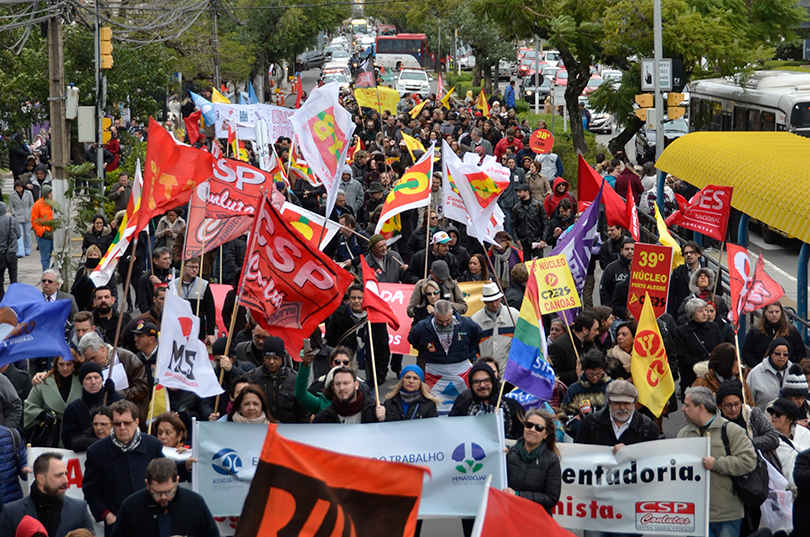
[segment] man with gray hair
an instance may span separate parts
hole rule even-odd
[[[647,416],[635,410],[635,404],[638,399],[638,392],[634,385],[627,381],[617,379],[609,383],[606,389],[607,406],[601,410],[587,414],[580,423],[575,443],[595,445],[612,446],[614,454],[621,448],[627,445],[660,439],[660,431],[655,422]]]
[[[68,316],[68,320],[71,324],[75,315],[78,311],[76,300],[71,294],[60,290],[63,280],[59,271],[52,269],[47,269],[42,273],[41,282],[43,295],[46,302],[55,302],[56,300],[67,299],[71,300],[71,308]]]
[[[688,301],[685,307],[688,319],[687,323],[677,327],[673,334],[676,346],[676,354],[679,367],[681,392],[693,384],[697,377],[692,367],[698,363],[709,360],[709,355],[718,344],[724,342],[724,338],[718,324],[714,322],[709,322],[706,302],[698,298],[693,298]]]
[[[117,354],[116,365],[111,376],[116,386],[116,390],[126,399],[136,404],[139,408],[141,428],[145,430],[150,397],[150,388],[145,369],[144,363],[128,350],[121,348],[114,349],[112,345],[106,344],[97,333],[91,332],[84,335],[79,342],[78,350],[85,360],[95,362],[105,370],[109,368],[113,356]],[[103,376],[107,377],[110,373],[106,372]]]
[[[486,155],[494,155],[492,144],[487,140],[482,137],[482,131],[478,128],[474,128],[470,133],[470,148],[473,152],[476,147],[480,146],[484,148]]]
[[[678,432],[678,438],[689,438],[710,436],[710,455],[703,458],[703,466],[711,472],[709,531],[709,537],[727,537],[739,535],[741,525],[744,514],[744,504],[734,492],[731,477],[744,475],[754,470],[757,463],[757,456],[752,443],[744,429],[732,422],[727,421],[717,410],[715,397],[711,390],[705,387],[688,387],[686,391],[682,409],[688,424]]]

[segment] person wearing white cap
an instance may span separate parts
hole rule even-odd
[[[449,272],[449,279],[457,280],[459,273],[459,268],[458,263],[454,255],[449,252],[449,248],[451,240],[448,234],[444,231],[437,231],[432,237],[430,249],[426,250],[421,250],[414,253],[410,260],[408,268],[402,277],[403,283],[415,284],[425,276],[426,270],[426,266],[429,267],[436,261],[441,260],[446,262]]]
[[[337,187],[345,193],[347,205],[351,207],[354,214],[360,214],[360,210],[362,209],[364,198],[364,193],[362,185],[357,180],[353,178],[352,168],[348,165],[344,165],[341,181]]]
[[[515,329],[515,324],[519,316],[519,311],[503,303],[503,294],[494,281],[484,284],[482,299],[485,307],[474,314],[471,319],[481,327],[481,339],[479,346],[481,356],[489,355],[494,356],[498,363],[501,377],[503,376]]]

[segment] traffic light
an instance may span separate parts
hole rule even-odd
[[[681,93],[669,92],[667,96],[667,107],[676,107],[680,105],[684,100],[684,94]]]
[[[102,69],[111,69],[113,66],[113,61],[112,52],[113,48],[112,41],[112,30],[108,27],[99,27],[100,43],[100,60]]]
[[[634,110],[635,114],[641,121],[646,122],[647,114],[647,109],[643,108],[639,108]]]
[[[677,106],[669,106],[667,109],[667,115],[670,120],[678,119],[684,116],[685,112],[685,108]]]
[[[654,108],[654,102],[653,95],[649,94],[640,94],[635,96],[635,102],[642,108]]]
[[[102,144],[106,144],[110,141],[111,137],[111,133],[110,128],[112,125],[112,119],[107,117],[102,117],[102,125],[103,129],[102,136]]]

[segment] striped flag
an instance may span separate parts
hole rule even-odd
[[[136,214],[140,206],[141,192],[143,179],[140,160],[138,159],[134,176],[131,194],[128,203],[126,213],[121,222],[111,245],[89,277],[95,286],[106,285],[111,279],[118,264],[118,260],[128,248],[135,231],[138,219]]]
[[[397,230],[401,235],[401,224],[393,226],[388,222],[398,217],[403,212],[411,209],[428,206],[430,202],[431,188],[432,184],[433,158],[435,144],[433,144],[415,164],[411,166],[386,197],[384,205],[374,233],[391,235],[385,239],[389,245],[396,240]]]
[[[283,217],[292,224],[294,228],[316,247],[318,246],[318,240],[323,233],[323,239],[320,243],[319,249],[324,249],[340,229],[339,224],[289,202],[284,202],[281,212]],[[323,222],[326,221],[326,231],[323,231]]]

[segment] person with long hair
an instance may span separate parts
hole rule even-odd
[[[471,255],[467,264],[467,268],[459,279],[460,282],[487,282],[491,280],[490,273],[487,264],[486,259],[482,253],[475,253]]]
[[[267,424],[276,421],[270,414],[269,409],[263,390],[258,386],[253,383],[243,388],[235,400],[232,408],[228,416],[228,421],[242,423],[254,423]]]
[[[504,491],[535,502],[543,506],[550,516],[561,495],[561,477],[560,454],[556,444],[555,425],[552,416],[539,410],[534,409],[527,412],[524,419],[524,434],[507,452],[507,475],[508,485]]]
[[[438,417],[437,407],[438,399],[431,395],[430,388],[425,382],[422,368],[414,364],[403,366],[400,380],[387,395],[384,404],[386,415],[385,421],[397,421]]]
[[[155,417],[152,423],[152,429],[155,435],[161,442],[164,447],[177,448],[180,453],[188,448],[184,445],[187,438],[187,432],[186,427],[182,420],[173,412],[166,412]]]
[[[725,342],[719,344],[711,351],[708,361],[703,361],[694,365],[693,369],[697,377],[691,386],[703,386],[708,388],[715,394],[722,383],[729,379],[741,379],[735,345]],[[754,399],[751,390],[743,379],[746,406],[754,406]]]
[[[614,379],[630,379],[631,375],[631,360],[635,335],[637,328],[637,323],[634,321],[627,321],[620,324],[616,331],[616,343],[607,352],[607,356],[610,361],[609,372],[609,376]]]
[[[82,396],[82,385],[79,380],[78,373],[82,362],[77,359],[74,351],[74,360],[66,360],[62,355],[54,358],[52,367],[45,377],[43,381],[34,386],[25,401],[23,410],[24,424],[25,429],[33,427],[45,419],[49,412],[53,412],[59,427],[59,441],[58,446],[49,446],[61,448],[65,447],[61,438],[61,430],[64,414],[69,404]]]
[[[761,316],[752,329],[748,331],[741,349],[741,356],[744,363],[749,367],[755,367],[766,357],[769,345],[774,338],[785,338],[790,344],[793,351],[792,360],[798,363],[807,356],[805,347],[799,333],[787,319],[783,305],[778,301],[763,308]]]

